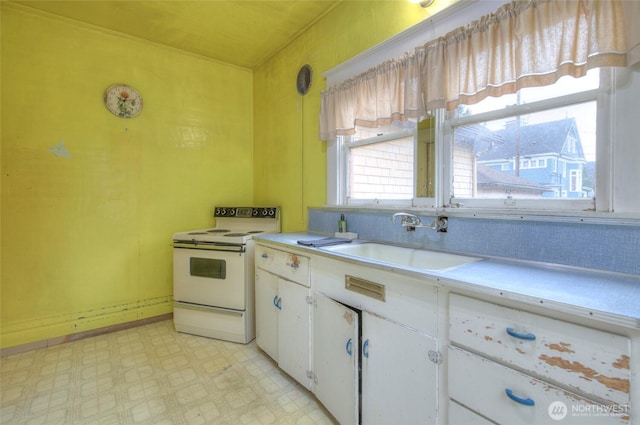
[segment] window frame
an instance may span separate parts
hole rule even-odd
[[[450,199],[444,195],[445,189],[436,183],[435,198],[416,198],[410,210],[428,213],[445,213],[451,216],[472,217],[567,221],[580,223],[590,220],[600,223],[633,223],[640,218],[640,197],[631,182],[640,179],[640,172],[636,159],[640,153],[640,144],[636,143],[637,122],[629,111],[635,110],[640,92],[640,76],[638,67],[612,69],[607,78],[601,78],[601,93],[598,104],[597,140],[607,142],[597,144],[596,182],[594,187],[596,195],[596,211],[518,209],[503,205],[496,210],[489,208],[479,209],[451,204],[444,208]],[[423,44],[485,15],[493,12],[504,2],[483,1],[479,2],[458,2],[437,13],[433,16],[369,49],[364,51],[324,72],[327,87],[347,80],[385,61],[399,56],[419,45]],[[361,205],[352,207],[346,204],[339,177],[343,174],[340,148],[336,137],[325,141],[326,165],[326,196],[325,207],[345,209],[402,211],[408,209],[404,206]],[[444,120],[436,120],[436,179],[439,183],[446,176],[443,164],[448,155],[444,146],[444,131],[438,128],[443,126]],[[555,171],[559,172],[562,166],[557,160],[551,159]],[[608,93],[604,90],[607,84],[616,88],[615,93]],[[434,115],[438,116],[442,111],[435,110]]]
[[[416,158],[415,158],[417,139],[417,125],[416,128],[408,128],[364,139],[353,140],[353,136],[339,136],[337,141],[340,161],[338,181],[340,186],[340,197],[341,201],[340,205],[353,206],[387,205],[402,206],[414,206],[416,177]],[[357,199],[349,197],[349,168],[350,149],[358,147],[386,142],[407,137],[413,137],[414,164],[412,190],[413,190],[412,197],[407,199]]]
[[[443,148],[445,152],[444,164],[447,168],[445,180],[438,183],[442,185],[447,196],[439,201],[445,207],[489,209],[510,211],[515,209],[525,211],[550,210],[564,212],[589,211],[610,211],[611,193],[608,187],[611,177],[603,165],[611,162],[611,149],[609,141],[613,140],[609,130],[611,126],[611,116],[607,107],[614,92],[611,82],[615,73],[610,69],[600,67],[600,83],[598,88],[518,105],[511,105],[501,109],[460,117],[451,116],[445,117],[442,124],[445,129]],[[512,199],[509,195],[499,199],[483,199],[459,197],[453,196],[453,156],[454,142],[453,137],[455,127],[529,114],[592,101],[596,102],[596,183],[596,198],[579,198]]]
[[[613,212],[613,191],[611,187],[614,176],[612,169],[615,136],[612,130],[615,119],[614,104],[616,73],[613,69],[600,68],[600,88],[519,105],[513,105],[500,110],[485,112],[463,117],[447,118],[447,114],[442,108],[432,112],[435,117],[435,150],[436,160],[434,197],[424,198],[416,197],[417,165],[417,128],[408,131],[414,131],[414,195],[412,199],[394,200],[375,199],[371,200],[362,199],[358,200],[348,199],[348,164],[344,136],[328,142],[327,153],[328,168],[327,183],[328,204],[347,207],[374,208],[383,207],[416,208],[440,211],[453,210],[472,213],[476,210],[509,214],[515,211],[519,214],[526,213],[536,214],[541,211],[553,214],[569,214],[573,215],[584,212]],[[595,200],[591,198],[556,199],[550,198],[532,200],[526,199],[473,199],[452,197],[453,149],[453,128],[458,125],[462,125],[536,112],[591,101],[597,102],[596,147],[596,195]],[[567,171],[557,160],[552,160],[552,166]],[[389,138],[397,132],[378,137]],[[355,141],[349,146],[354,146],[363,141]]]

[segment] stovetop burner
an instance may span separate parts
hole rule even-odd
[[[173,238],[175,242],[183,244],[214,244],[219,243],[226,246],[233,244],[244,245],[256,234],[280,232],[280,218],[279,207],[216,207],[214,215],[216,227],[212,227],[174,233]]]

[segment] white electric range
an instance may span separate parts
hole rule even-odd
[[[216,207],[214,211],[215,227],[175,233],[173,237],[174,283],[174,324],[177,331],[235,342],[247,343],[255,338],[255,325],[254,308],[255,298],[253,236],[257,234],[280,232],[280,207]]]

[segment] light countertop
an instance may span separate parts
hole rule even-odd
[[[472,255],[482,260],[442,271],[429,271],[346,255],[319,248],[304,246],[297,243],[298,240],[323,239],[328,236],[302,232],[290,233],[267,234],[254,237],[257,242],[265,241],[288,248],[368,266],[389,270],[415,277],[429,279],[449,288],[481,293],[495,296],[578,315],[634,329],[640,329],[640,276],[614,273],[555,265]],[[356,240],[352,243],[362,243],[368,241]]]

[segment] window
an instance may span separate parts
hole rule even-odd
[[[450,203],[480,207],[529,206],[539,208],[568,209],[594,209],[595,190],[597,101],[600,95],[600,72],[595,68],[582,78],[564,77],[551,86],[524,89],[515,94],[486,99],[472,106],[463,105],[448,115],[447,124],[450,128],[452,151],[450,178]],[[545,202],[552,199],[580,200],[584,204]],[[513,200],[525,200],[523,204]]]
[[[582,190],[582,170],[580,169],[575,169],[570,171],[570,189],[568,189],[572,192],[581,192]]]
[[[402,56],[385,54],[390,50],[382,47],[330,70],[327,76],[329,88],[321,94],[320,139],[327,142],[327,202],[332,205],[384,203],[439,208],[455,207],[583,211],[637,211],[640,199],[627,182],[639,173],[632,156],[638,153],[634,116],[640,85],[637,69],[640,48],[638,34],[624,30],[621,17],[634,16],[640,11],[635,2],[597,2],[595,8],[582,8],[578,3],[522,1],[501,6],[496,12],[488,2],[476,2],[463,8],[470,24],[460,27],[455,19],[442,18],[447,31]],[[384,131],[360,136],[356,126],[422,117],[426,114],[435,116],[418,123],[413,135],[413,194],[409,189],[407,172],[401,185],[371,176],[399,171],[400,161],[384,167],[380,161],[371,169],[357,164],[372,164],[371,158],[401,141],[409,150],[411,135]],[[515,28],[526,32],[517,38],[511,38]],[[405,41],[389,43],[399,49]],[[604,31],[592,31],[596,26]]]
[[[343,183],[346,188],[346,203],[351,204],[376,203],[386,203],[394,201],[404,201],[408,204],[414,196],[415,156],[415,122],[396,122],[388,126],[373,128],[369,128],[357,126],[355,135],[340,137],[344,153],[345,171]]]
[[[419,122],[407,121],[376,128],[357,127],[355,135],[338,137],[343,163],[339,179],[344,196],[341,203],[347,205],[449,206],[479,208],[519,208],[559,210],[595,210],[598,151],[596,144],[597,124],[609,119],[598,115],[598,103],[602,101],[610,75],[609,69],[594,69],[582,78],[565,77],[552,86],[522,90],[517,94],[491,98],[472,106],[464,105],[451,113],[438,112],[432,117]],[[607,144],[608,136],[601,143]]]
[[[520,169],[529,168],[545,168],[546,166],[546,159],[542,158],[544,159],[521,159],[520,165]],[[509,171],[512,170],[508,167],[501,167],[502,172],[503,171]]]
[[[552,86],[522,90],[516,94],[487,99],[475,105],[461,105],[454,113],[436,113],[448,138],[436,133],[436,119],[432,117],[419,122],[407,121],[375,128],[357,126],[354,136],[339,136],[343,161],[341,181],[344,195],[343,204],[352,205],[383,204],[413,206],[429,205],[503,208],[520,207],[543,209],[595,209],[596,129],[601,73],[596,68],[581,78],[565,77]],[[450,151],[447,162],[436,161],[437,151]],[[435,194],[439,186],[445,195],[435,203]],[[436,175],[449,176],[449,181],[436,181]],[[436,139],[442,143],[436,148]]]
[[[348,205],[387,204],[412,206],[424,204],[428,201],[432,206],[436,188],[435,174],[436,170],[436,156],[435,119],[430,117],[417,123],[413,120],[395,122],[390,125],[373,128],[357,126],[354,136],[339,136],[338,141],[342,150],[343,165],[340,179],[345,197],[343,203]]]

